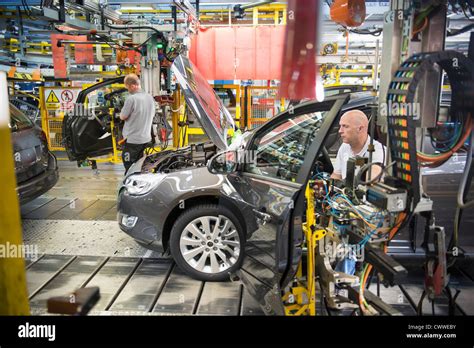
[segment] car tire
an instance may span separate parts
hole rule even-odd
[[[242,225],[231,210],[223,206],[211,204],[205,204],[192,207],[179,216],[172,228],[170,236],[170,252],[177,265],[187,274],[193,278],[204,281],[224,281],[230,279],[230,274],[237,270],[242,264],[244,253],[245,235]],[[216,231],[216,224],[219,225]]]

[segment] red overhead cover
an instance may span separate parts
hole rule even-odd
[[[282,70],[280,92],[281,97],[292,99],[301,99],[308,98],[312,99],[316,97],[316,80],[317,68],[316,64],[317,46],[317,19],[320,14],[321,8],[318,1],[310,0],[288,0],[288,10],[289,16],[286,27],[285,46],[282,65]]]
[[[75,60],[76,64],[94,64],[94,54],[93,45],[91,44],[77,44],[73,47],[75,47]],[[83,36],[76,36],[74,40],[79,41],[86,41],[88,40],[86,35],[81,35]]]
[[[199,34],[193,37],[190,52],[190,59],[198,68],[207,80],[224,80],[243,79],[264,80],[279,79],[281,74],[281,65],[285,26],[233,27],[224,27],[200,29]]]
[[[52,53],[53,57],[54,71],[55,78],[67,78],[67,69],[65,55],[65,49],[63,43],[59,48],[57,44],[59,40],[78,41],[87,41],[87,36],[76,36],[64,34],[51,34]],[[93,64],[93,50],[92,45],[84,44],[75,44],[75,59],[77,64]]]

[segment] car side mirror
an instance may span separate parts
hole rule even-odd
[[[211,158],[208,162],[207,167],[210,173],[215,174],[228,174],[236,171],[238,162],[237,152],[232,150],[221,152]]]

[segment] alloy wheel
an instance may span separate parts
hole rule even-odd
[[[199,272],[214,274],[223,272],[233,266],[239,258],[241,246],[239,235],[236,228],[230,219],[222,215],[217,216],[203,216],[195,219],[185,226],[181,234],[180,239],[180,250],[183,257],[187,264]]]

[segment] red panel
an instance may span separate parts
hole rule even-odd
[[[260,27],[257,27],[255,31],[255,43],[256,41],[255,57],[254,57],[256,69],[255,70],[255,79],[266,80],[271,74],[271,59],[272,61],[271,52],[271,33],[274,28],[269,26],[264,26]]]
[[[315,98],[316,75],[317,71],[316,66],[317,29],[317,13],[321,10],[318,2],[313,0],[288,0],[288,13],[290,13],[287,24],[282,66],[282,73],[280,91],[281,96],[287,98],[292,99]]]
[[[78,64],[94,64],[94,56],[93,45],[91,44],[76,44],[75,47],[75,62]],[[75,41],[86,41],[88,40],[86,35],[81,35],[83,36],[75,36]]]
[[[192,39],[190,54],[190,59],[198,68],[206,79],[212,80],[221,79],[260,79],[264,80],[279,79],[281,72],[282,53],[284,45],[284,26],[263,26],[261,27],[227,27],[200,29],[199,34]]]
[[[200,30],[198,35],[196,49],[197,55],[196,64],[203,75],[207,79],[216,79],[215,72],[215,33],[213,29],[208,29],[204,30]]]
[[[54,70],[54,74],[55,78],[67,78],[67,71],[65,57],[64,48],[63,46],[59,47],[57,45],[58,40],[62,40],[67,39],[71,36],[63,34],[51,34],[51,41],[52,51]]]
[[[215,62],[215,79],[225,79],[230,80],[235,79],[235,32],[233,28],[227,27],[222,28],[213,28],[215,35],[215,46],[214,50],[216,59]]]
[[[236,38],[235,46],[236,58],[236,79],[256,79],[256,64],[255,60],[256,52],[256,29],[252,27],[234,27]]]
[[[64,34],[51,34],[52,52],[53,58],[54,70],[55,78],[67,78],[67,69],[65,57],[65,50],[64,45],[58,46],[57,44],[58,40],[85,41],[87,41],[87,36],[76,36]],[[76,63],[81,64],[92,64],[94,61],[92,45],[87,45],[79,44],[75,46],[75,57]]]
[[[284,45],[285,33],[286,26],[277,26],[272,29],[271,35],[271,52],[270,56],[271,58],[270,69],[270,73],[271,79],[275,79],[280,80],[281,78],[282,64]]]
[[[140,63],[141,55],[140,53],[136,51],[128,50],[127,53],[127,58],[129,59],[129,63],[132,64],[138,64]]]

